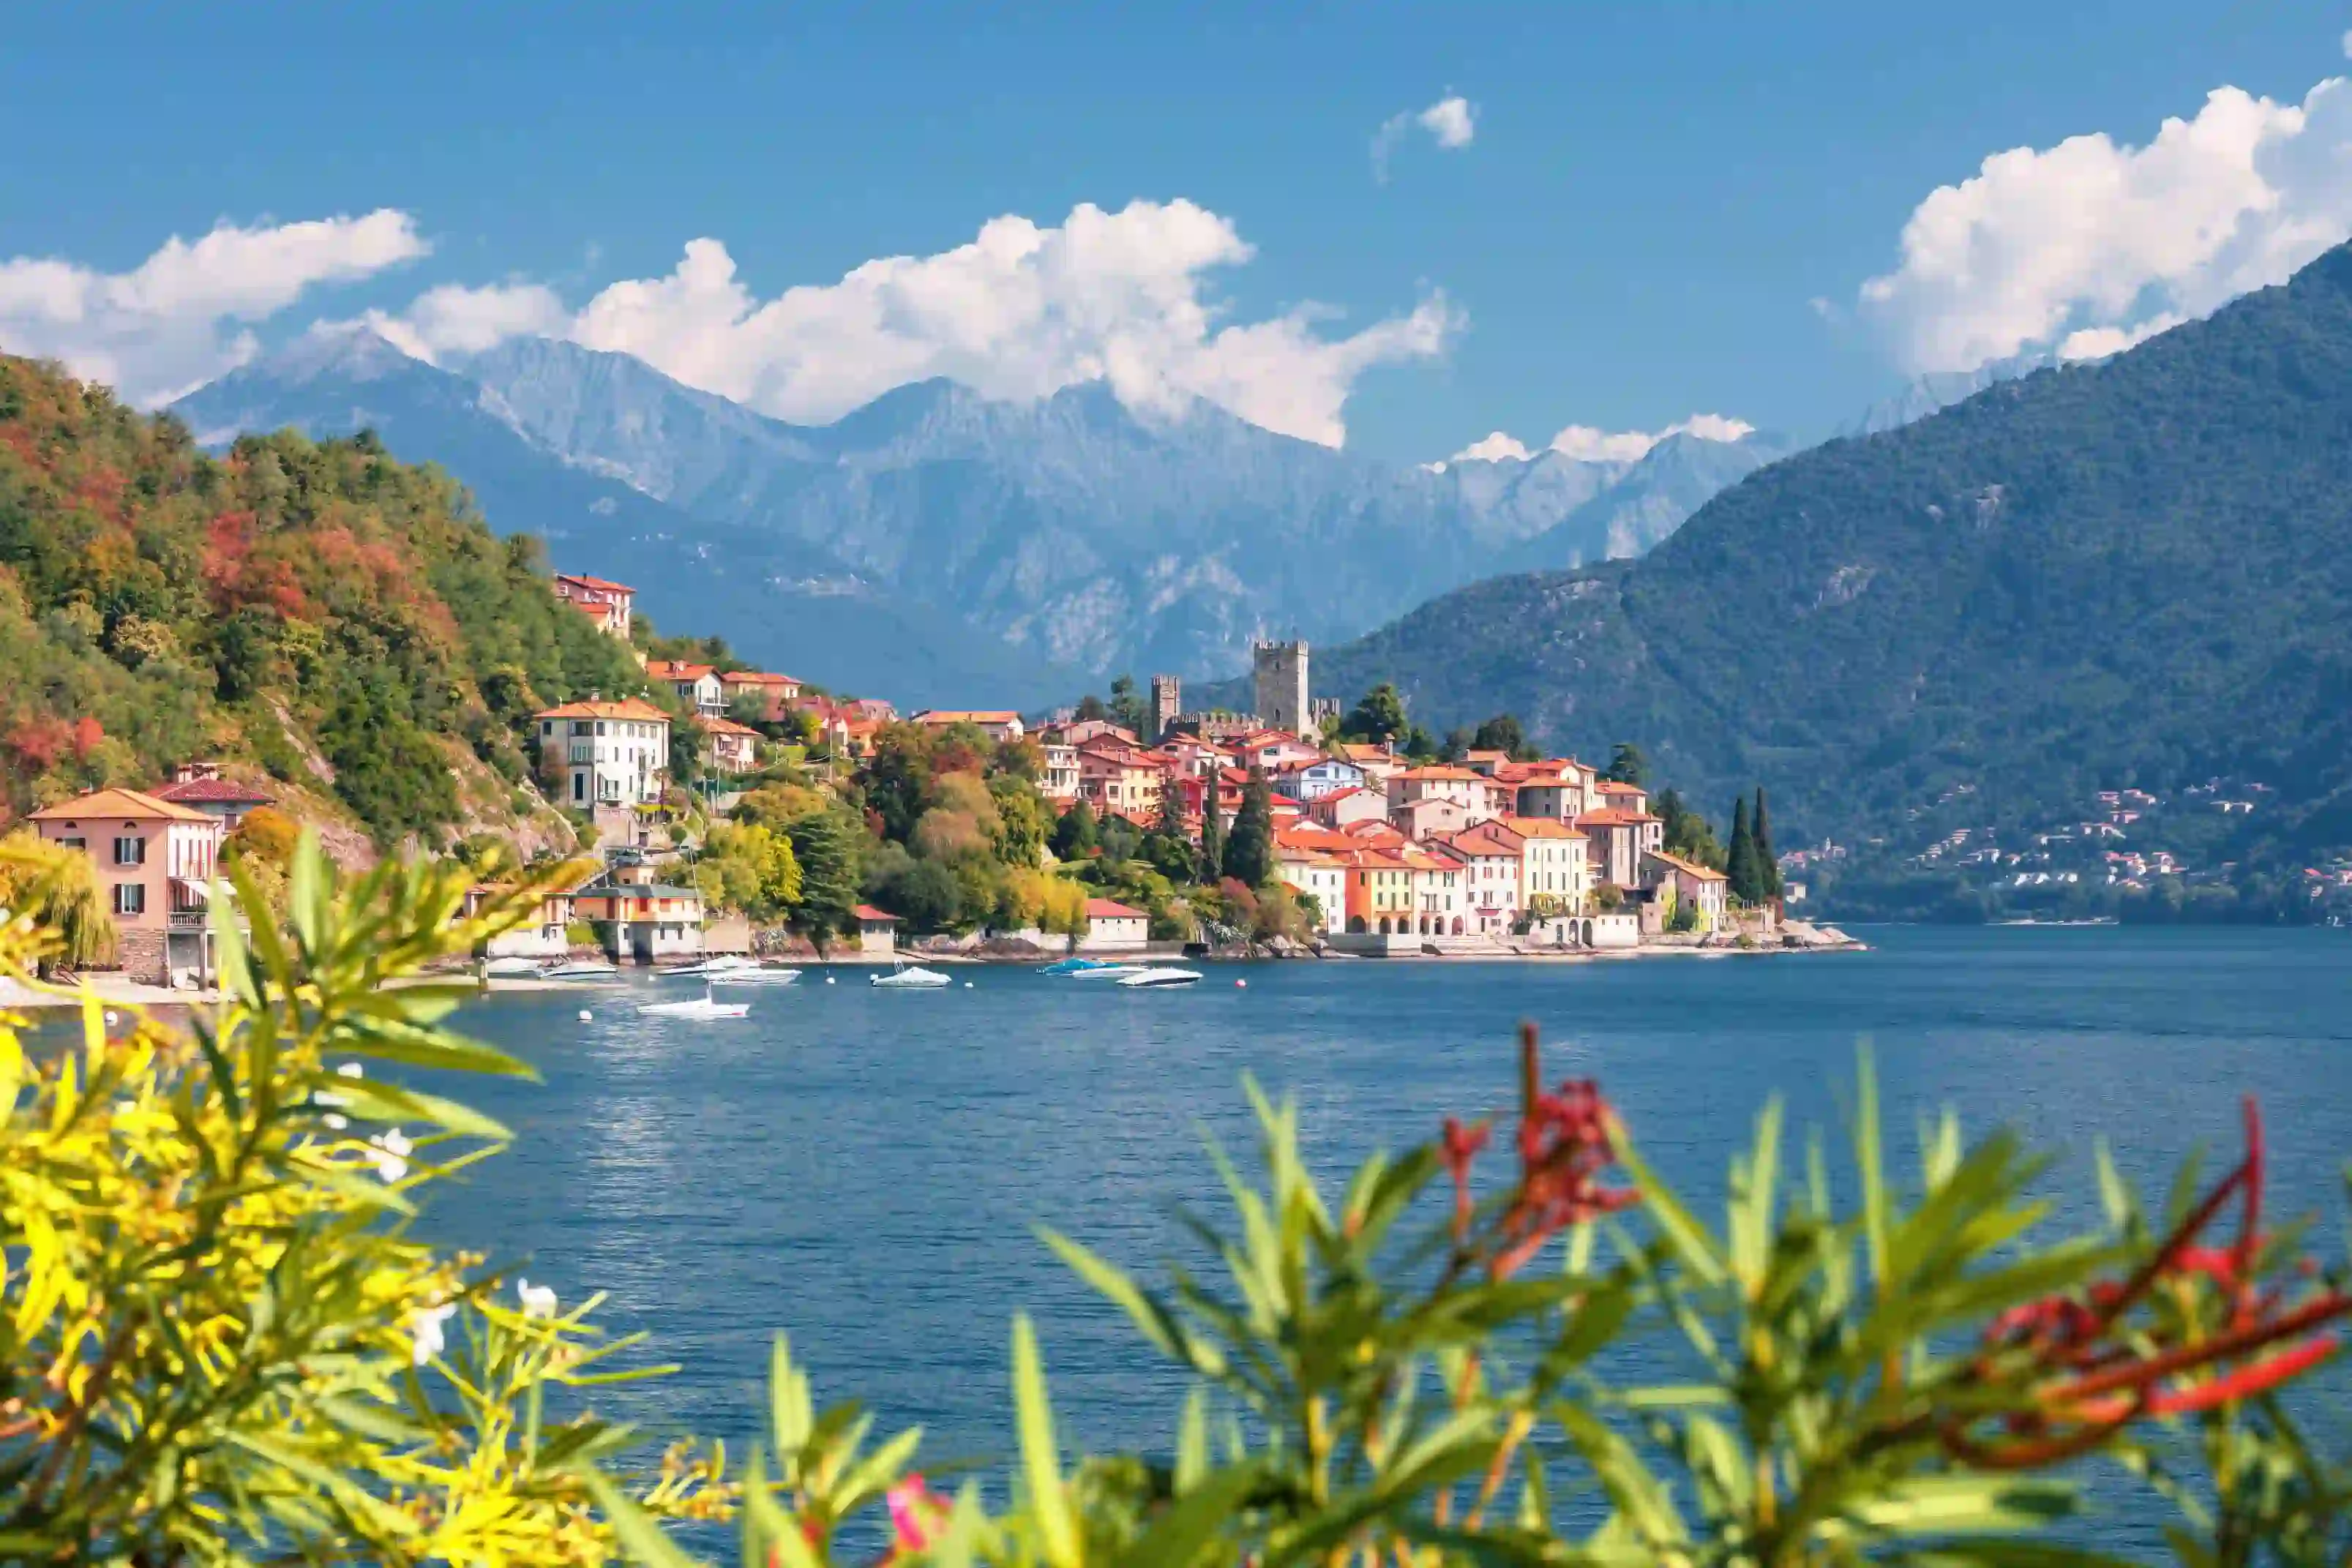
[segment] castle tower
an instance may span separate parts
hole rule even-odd
[[[1308,660],[1308,645],[1303,642],[1254,643],[1253,650],[1255,706],[1260,721],[1269,727],[1295,734],[1303,733],[1310,716]]]
[[[1149,713],[1149,733],[1141,738],[1148,744],[1154,744],[1165,737],[1181,709],[1181,683],[1179,676],[1171,674],[1155,674],[1150,677],[1150,696]]]

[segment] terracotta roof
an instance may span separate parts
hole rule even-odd
[[[721,674],[720,678],[723,685],[800,685],[803,684],[795,678],[782,674],[749,671],[736,671]]]
[[[1405,768],[1394,775],[1395,779],[1411,779],[1469,781],[1483,781],[1484,776],[1464,768],[1447,765],[1431,765]]]
[[[554,581],[571,583],[592,589],[634,594],[634,589],[625,584],[585,574],[558,573],[554,575]]]
[[[853,913],[856,918],[863,922],[879,922],[897,923],[901,918],[866,903],[856,905]]]
[[[1522,837],[1507,829],[1497,829],[1495,824],[1483,822],[1453,833],[1433,835],[1429,841],[1436,846],[1464,853],[1501,857],[1517,857],[1521,846],[1516,841],[1506,841],[1506,836],[1515,840]]]
[[[217,820],[191,808],[128,789],[110,787],[31,813],[30,820],[37,821],[87,819],[142,819],[210,823]]]
[[[1584,839],[1589,836],[1571,825],[1546,818],[1514,817],[1503,819],[1502,825],[1524,838]]]
[[[1112,900],[1102,898],[1091,898],[1087,901],[1086,911],[1088,920],[1100,919],[1146,918],[1145,913]]]
[[[184,803],[205,802],[233,803],[267,803],[275,800],[274,796],[253,787],[221,779],[209,779],[163,784],[148,792],[159,800]]]
[[[595,700],[569,703],[540,712],[533,716],[541,719],[558,718],[595,718],[667,722],[668,716],[647,702],[635,697],[615,701]]]
[[[669,660],[652,660],[646,664],[646,674],[649,678],[676,681],[686,680],[698,681],[703,677],[714,674],[712,665]]]
[[[1647,790],[1640,786],[1614,779],[1601,779],[1596,786],[1598,791],[1604,794],[1620,795],[1647,795]]]
[[[1653,815],[1615,808],[1605,808],[1583,814],[1575,820],[1578,826],[1613,827],[1634,826],[1662,820]]]
[[[695,715],[692,723],[707,733],[719,735],[757,736],[759,732],[749,727],[723,717]]]
[[[1660,861],[1685,874],[1702,881],[1728,882],[1726,873],[1660,851],[1645,852],[1645,858]]]
[[[1334,753],[1350,760],[1391,760],[1394,754],[1389,747],[1379,743],[1349,743],[1342,742],[1333,747]]]

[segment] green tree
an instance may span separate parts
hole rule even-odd
[[[861,772],[866,806],[880,816],[884,835],[894,841],[908,842],[930,800],[933,775],[932,739],[921,727],[898,722],[885,727],[877,737],[875,752]]]
[[[94,863],[89,854],[45,843],[27,827],[0,838],[0,907],[14,915],[29,915],[35,924],[57,935],[59,946],[40,958],[40,971],[45,977],[59,965],[70,969],[113,962],[119,937],[94,873]]]
[[[996,811],[996,822],[992,833],[992,845],[996,857],[1007,866],[1033,868],[1039,864],[1053,824],[1049,807],[1034,781],[1020,773],[999,772],[987,779],[987,789]]]
[[[1437,757],[1442,763],[1459,764],[1474,744],[1474,734],[1467,727],[1456,727],[1447,732],[1439,747]]]
[[[859,885],[858,841],[862,835],[856,825],[839,811],[831,810],[803,815],[789,823],[786,831],[802,882],[800,896],[791,914],[793,924],[818,941],[850,929]]]
[[[1469,743],[1472,748],[1485,750],[1501,750],[1516,762],[1536,760],[1540,754],[1527,737],[1520,721],[1514,714],[1501,713],[1487,718],[1478,726]]]
[[[1603,779],[1646,788],[1648,770],[1646,758],[1637,745],[1629,741],[1620,741],[1613,747],[1610,763],[1602,774]]]
[[[1766,900],[1780,897],[1781,879],[1771,838],[1766,792],[1759,784],[1756,790],[1751,832],[1759,883],[1759,899]]]
[[[964,912],[963,890],[955,869],[937,861],[908,858],[881,881],[874,892],[881,905],[908,923],[914,931],[925,933],[946,931],[957,925]]]
[[[1761,883],[1757,866],[1756,847],[1752,834],[1747,797],[1742,796],[1736,801],[1731,840],[1726,870],[1730,895],[1745,903],[1755,903],[1761,899]]]
[[[1353,739],[1377,743],[1393,740],[1406,734],[1409,725],[1406,705],[1397,687],[1391,682],[1381,682],[1365,694],[1343,722],[1342,732]]]
[[[1204,883],[1215,882],[1223,873],[1223,834],[1219,813],[1217,798],[1219,780],[1213,769],[1204,781],[1202,830],[1200,846],[1200,878]]]
[[[1082,799],[1070,806],[1055,823],[1050,835],[1050,846],[1059,861],[1078,861],[1089,857],[1098,846],[1096,816],[1088,803]]]
[[[1225,874],[1255,889],[1271,879],[1274,868],[1270,792],[1262,767],[1252,766],[1234,826],[1224,848],[1223,865]]]
[[[1148,725],[1148,709],[1130,675],[1123,674],[1114,678],[1110,689],[1109,713],[1114,722],[1148,742],[1157,737],[1144,737],[1144,731]]]

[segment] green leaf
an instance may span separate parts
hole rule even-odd
[[[455,1034],[391,1019],[352,1017],[345,1019],[331,1038],[331,1049],[430,1069],[488,1073],[537,1080],[537,1071],[526,1063],[487,1044]]]
[[[1174,1458],[1173,1483],[1175,1491],[1181,1495],[1192,1490],[1209,1471],[1210,1462],[1207,1426],[1206,1390],[1197,1385],[1188,1394],[1180,1423]]]
[[[1967,1531],[2001,1531],[2037,1529],[2076,1511],[2076,1490],[2064,1482],[2001,1475],[1956,1474],[1909,1476],[1885,1485],[1873,1497],[1849,1501],[1842,1511],[1849,1518],[1874,1531],[1896,1535]]]
[[[1049,1400],[1034,1328],[1026,1313],[1016,1313],[1013,1325],[1013,1376],[1018,1433],[1032,1509],[1036,1514],[1045,1561],[1055,1568],[1079,1568],[1078,1536],[1061,1477]]]
[[[1186,1568],[1246,1498],[1260,1478],[1256,1465],[1245,1464],[1221,1470],[1204,1483],[1181,1494],[1121,1558],[1139,1568]]]
[[[1224,1357],[1214,1344],[1196,1340],[1160,1299],[1143,1290],[1126,1273],[1088,1249],[1046,1227],[1038,1226],[1035,1233],[1079,1277],[1122,1310],[1156,1348],[1210,1377],[1222,1377],[1227,1369]]]
[[[1706,1284],[1718,1284],[1727,1276],[1727,1263],[1718,1243],[1677,1195],[1642,1160],[1629,1135],[1619,1138],[1616,1157],[1634,1179],[1645,1207],[1684,1265]]]
[[[1857,1048],[1857,1101],[1853,1136],[1862,1185],[1865,1239],[1873,1279],[1883,1290],[1889,1282],[1891,1204],[1884,1171],[1879,1100],[1871,1046],[1866,1039]]]
[[[669,1540],[657,1524],[603,1473],[591,1469],[581,1472],[580,1479],[611,1522],[623,1549],[644,1568],[701,1568],[700,1564]],[[794,1568],[820,1568],[814,1557]],[[787,1547],[784,1562],[793,1562]]]

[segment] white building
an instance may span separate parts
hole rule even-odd
[[[1517,818],[1499,824],[1522,838],[1523,871],[1520,908],[1534,913],[1581,913],[1593,883],[1587,835],[1575,828],[1547,819]]]
[[[669,722],[663,711],[638,698],[617,701],[584,701],[563,705],[538,713],[541,768],[551,779],[560,773],[559,803],[580,809],[658,803],[667,782],[669,751]]]
[[[1276,855],[1276,873],[1277,879],[1299,894],[1310,895],[1316,900],[1319,917],[1317,929],[1326,935],[1340,933],[1345,929],[1346,865],[1330,853],[1291,847],[1278,847]]]
[[[1087,904],[1087,933],[1083,945],[1088,951],[1141,951],[1148,942],[1149,918],[1147,913],[1106,898],[1090,898]]]
[[[707,716],[716,716],[724,712],[727,701],[725,684],[711,665],[675,661],[655,660],[645,665],[647,679],[668,683],[681,699]]]

